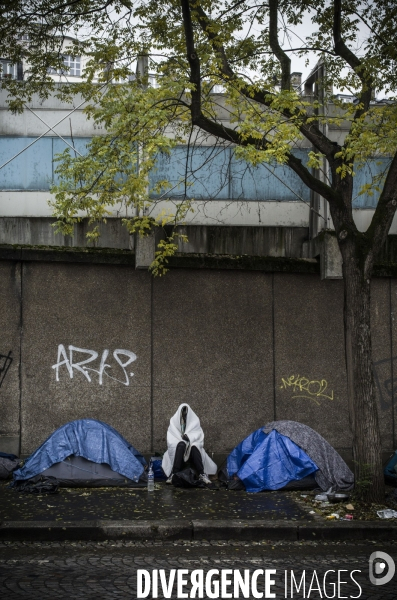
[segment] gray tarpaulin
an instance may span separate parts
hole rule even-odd
[[[7,479],[10,474],[14,471],[18,465],[20,461],[20,459],[16,458],[11,459],[4,456],[0,456],[0,480],[5,479]]]

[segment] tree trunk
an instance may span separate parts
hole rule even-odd
[[[381,439],[379,427],[376,394],[373,371],[371,333],[371,280],[373,261],[371,254],[366,254],[357,239],[341,241],[340,248],[343,256],[344,298],[345,343],[348,392],[349,416],[353,437],[353,455],[355,463],[355,471],[356,489],[364,500],[371,502],[384,502],[384,477],[383,472]]]

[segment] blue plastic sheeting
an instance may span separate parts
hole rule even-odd
[[[299,201],[299,197],[310,203],[310,190],[291,169],[284,165],[261,164],[256,167],[235,158],[233,149],[227,147],[191,146],[178,146],[172,149],[170,155],[160,153],[156,160],[156,167],[150,174],[151,197],[157,197],[165,192],[165,197],[183,197],[199,199],[239,199],[247,201]],[[58,163],[53,159],[68,147],[63,140],[57,137],[44,136],[28,148],[36,138],[17,136],[1,136],[0,153],[0,166],[27,147],[21,154],[0,170],[0,190],[49,190],[53,183],[59,183],[59,178],[55,173]],[[363,184],[371,182],[373,177],[385,171],[390,163],[390,159],[383,157],[371,158],[362,169],[357,169],[353,182],[353,208],[375,208],[379,197],[379,193],[357,195]],[[91,138],[63,138],[81,154],[85,154]],[[169,180],[172,189],[154,193],[152,187],[161,180]],[[308,149],[296,149],[292,152],[306,165],[308,158]],[[189,184],[186,188],[183,182],[186,175]],[[70,148],[71,156],[75,155]]]
[[[390,460],[387,464],[384,470],[384,474],[388,477],[392,478],[396,483],[397,481],[397,449],[394,454]]]
[[[375,177],[383,174],[381,173],[387,172],[391,162],[390,158],[377,157],[370,160],[360,169],[355,169],[356,176],[353,179],[353,208],[376,208],[380,194],[380,193],[374,190],[371,196],[368,192],[358,195],[363,185],[366,184],[371,183]],[[383,185],[382,181],[377,183],[382,190]]]
[[[73,138],[64,137],[65,140],[77,150],[76,154],[61,138],[52,138],[52,150],[53,170],[53,184],[59,184],[60,180],[59,176],[55,172],[60,163],[54,160],[58,155],[64,152],[64,150],[68,149],[72,157],[79,156],[79,154],[84,155],[87,153],[87,145],[91,140],[91,138]]]
[[[29,148],[27,147],[35,138],[17,137],[2,137],[0,147],[0,164],[3,164],[25,148],[27,149],[0,170],[0,189],[18,190],[48,190],[51,184],[52,178],[52,138],[43,138],[39,140]]]
[[[263,427],[255,431],[238,444],[230,454],[227,459],[227,469],[230,477],[238,472],[245,462],[252,454],[256,446],[263,442],[267,436],[263,431]]]
[[[157,457],[152,457],[151,462],[155,480],[165,480],[168,478],[167,477],[162,468],[162,459]]]
[[[17,455],[2,452],[0,452],[0,458],[6,458],[10,460],[13,460],[19,457],[15,456]]]
[[[100,421],[89,419],[83,419],[68,423],[58,429],[27,459],[23,467],[14,472],[14,480],[26,480],[43,472],[54,464],[62,461],[72,455],[79,456],[97,463],[107,463],[112,470],[136,482],[138,481],[144,470],[145,458],[115,430],[109,425]]]
[[[21,154],[0,170],[0,189],[15,190],[49,190],[53,182],[58,182],[58,178],[55,174],[57,163],[53,162],[56,155],[61,153],[68,147],[60,138],[44,137],[35,142],[32,146],[28,147],[36,138],[32,137],[12,137],[2,136],[0,147],[0,165],[4,163],[23,150]],[[86,146],[91,138],[64,138],[82,154],[86,154]],[[73,156],[73,150],[69,149]]]
[[[150,192],[151,197],[162,195],[175,198],[180,197],[199,199],[234,199],[266,201],[296,201],[301,198],[310,203],[310,190],[293,171],[284,165],[266,165],[262,164],[254,167],[246,162],[235,158],[234,153],[231,148],[198,146],[189,147],[185,146],[179,146],[172,149],[170,154],[159,154],[156,160],[155,168],[150,175],[150,188],[160,181],[166,180],[170,182],[170,191],[164,189],[156,193]],[[293,152],[305,165],[308,160],[308,150],[298,149]],[[185,176],[190,184],[185,188],[184,182]]]
[[[230,179],[229,166],[231,153],[229,148],[198,146],[194,147],[179,146],[172,149],[170,154],[160,153],[157,157],[154,170],[150,174],[149,181],[151,198],[165,194],[165,197],[204,199],[202,198],[225,199],[231,198],[229,189]],[[165,190],[155,193],[152,189],[154,185],[166,179],[170,184],[169,191]],[[185,187],[184,181],[186,177],[189,184]]]
[[[302,198],[305,202],[310,202],[310,189],[306,186],[295,172],[285,165],[263,163],[255,167],[242,160],[237,160],[234,158],[231,162],[231,197],[235,199],[265,201],[297,201]],[[295,149],[292,153],[306,165],[308,161],[308,154],[309,150],[301,149]]]
[[[290,481],[302,479],[318,470],[317,465],[308,457],[306,453],[287,437],[279,434],[275,429],[267,436],[262,429],[258,429],[241,442],[231,453],[226,461],[229,478],[236,474],[242,481],[248,492],[257,492],[265,490],[275,490],[280,489],[287,485]]]

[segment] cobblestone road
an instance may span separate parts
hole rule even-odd
[[[381,586],[371,586],[368,576],[368,560],[371,553],[376,550],[385,551],[397,561],[397,544],[371,543],[349,545],[345,543],[297,543],[181,542],[109,542],[100,543],[86,542],[38,543],[0,542],[0,600],[90,599],[105,600],[116,598],[129,600],[137,597],[137,569],[145,569],[150,572],[154,569],[164,569],[168,577],[170,569],[202,569],[206,574],[211,569],[238,569],[242,574],[246,568],[252,573],[258,569],[276,569],[276,574],[272,576],[277,583],[271,588],[277,598],[360,598],[366,600],[397,600],[397,576],[388,584]],[[298,593],[295,587],[291,588],[291,570],[297,582],[300,580],[305,569],[305,595],[302,587]],[[337,582],[338,569],[342,583],[338,591],[331,583]],[[258,591],[264,591],[263,578],[258,578]],[[334,570],[328,574],[325,586],[323,580],[326,570]],[[355,569],[360,571],[353,574],[354,582],[350,575]],[[163,598],[160,587],[158,598]]]
[[[87,542],[37,543],[5,542],[0,544],[0,598],[6,600],[22,599],[35,600],[66,598],[70,600],[85,598],[104,600],[112,598],[131,599],[137,597],[137,569],[145,569],[151,573],[154,569],[164,569],[168,577],[170,569],[202,569],[206,574],[211,569],[238,569],[242,574],[246,568],[252,573],[258,569],[276,569],[275,584],[271,589],[276,598],[359,598],[367,600],[397,600],[396,578],[384,586],[372,586],[368,577],[368,561],[370,553],[376,550],[387,551],[397,562],[397,545],[373,543],[359,544],[352,546],[342,543],[328,544],[306,543],[174,542],[107,542],[99,543]],[[291,570],[298,585],[305,569],[305,593],[291,584]],[[264,577],[258,579],[258,592],[264,592]],[[338,570],[341,582],[339,589],[332,584],[338,581]],[[330,570],[324,585],[324,573]],[[163,598],[160,587],[159,598]]]

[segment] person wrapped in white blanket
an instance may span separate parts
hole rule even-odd
[[[170,422],[167,433],[167,450],[163,457],[162,466],[163,470],[168,478],[166,483],[172,483],[173,474],[180,472],[183,468],[185,463],[190,459],[201,481],[207,485],[212,484],[208,476],[217,472],[217,466],[204,450],[204,433],[198,417],[188,404],[181,404],[176,412],[170,420]]]

